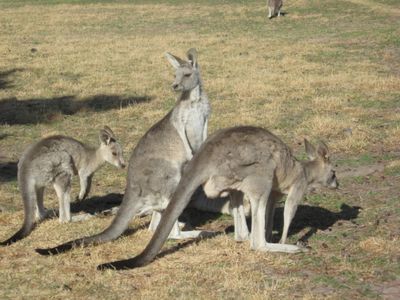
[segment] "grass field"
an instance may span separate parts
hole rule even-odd
[[[174,72],[162,54],[166,51],[182,56],[191,47],[197,47],[205,87],[213,109],[208,133],[220,128],[242,124],[255,125],[270,129],[290,145],[299,158],[305,158],[302,142],[304,137],[314,141],[321,139],[328,143],[338,166],[341,189],[310,194],[299,209],[291,229],[290,243],[305,240],[312,249],[309,253],[292,255],[260,253],[249,250],[249,244],[233,242],[232,217],[189,211],[198,227],[222,232],[216,237],[200,241],[168,242],[163,248],[171,251],[146,267],[129,271],[96,271],[97,264],[135,256],[144,248],[152,235],[146,231],[149,217],[132,220],[130,233],[111,243],[72,251],[58,256],[40,257],[33,248],[53,246],[71,239],[100,232],[113,217],[101,214],[85,222],[60,224],[57,219],[46,220],[37,227],[29,237],[11,246],[0,249],[0,298],[85,298],[92,299],[177,298],[282,299],[293,298],[316,299],[398,298],[400,293],[400,3],[396,0],[293,0],[284,3],[285,16],[267,21],[265,1],[179,0],[156,1],[0,0],[0,240],[6,239],[18,229],[23,219],[22,203],[16,179],[16,164],[25,147],[39,138],[53,134],[66,134],[94,145],[98,143],[98,130],[104,125],[110,126],[123,144],[126,160],[141,136],[173,107],[176,98],[170,86]],[[125,172],[107,165],[96,173],[90,199],[73,205],[75,213],[94,212],[96,203],[102,208],[118,205],[125,186]],[[58,208],[55,193],[48,188],[45,203],[48,208]],[[278,210],[275,225],[277,237],[282,225],[282,210]],[[78,193],[78,183],[74,182],[73,197]]]

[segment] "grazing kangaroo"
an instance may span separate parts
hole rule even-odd
[[[283,5],[283,1],[281,0],[267,0],[268,12],[269,10],[268,18],[270,19],[277,15],[277,16],[281,16],[281,9]]]
[[[33,229],[36,222],[39,222],[46,217],[46,211],[43,205],[43,201],[44,189],[48,184],[52,184],[59,199],[59,222],[67,222],[71,221],[70,207],[70,201],[71,179],[74,174],[78,174],[80,179],[80,192],[78,198],[80,200],[84,199],[90,191],[91,183],[94,172],[105,162],[107,162],[119,168],[125,168],[122,149],[111,129],[106,126],[100,132],[99,136],[100,140],[100,146],[96,149],[88,146],[70,137],[58,135],[45,138],[28,147],[23,154],[18,164],[18,184],[22,195],[24,207],[24,222],[22,228],[9,239],[0,243],[0,245],[9,245],[27,236]]]
[[[207,196],[211,198],[216,197],[228,191],[233,195],[231,199],[234,203],[235,240],[244,240],[248,238],[249,234],[244,217],[242,202],[243,194],[247,195],[251,204],[252,225],[250,239],[251,248],[260,251],[278,251],[291,253],[301,251],[300,247],[293,245],[267,243],[266,238],[266,233],[272,230],[272,217],[274,201],[269,200],[270,196],[288,194],[284,210],[284,225],[281,243],[285,243],[289,226],[299,204],[307,190],[308,185],[321,185],[333,188],[338,187],[338,183],[330,161],[326,145],[321,143],[316,150],[309,142],[305,141],[306,150],[310,160],[302,162],[298,161],[292,154],[290,149],[277,137],[265,129],[254,127],[235,127],[221,130],[209,137],[186,167],[181,180],[175,191],[168,206],[162,216],[160,223],[149,243],[141,254],[132,259],[100,265],[99,269],[110,268],[121,269],[138,267],[143,266],[151,262],[160,250],[177,218],[188,203],[195,190],[202,184]],[[265,221],[266,211],[268,214],[267,225]]]
[[[48,249],[36,249],[37,252],[44,255],[55,254],[69,250],[74,246],[103,243],[114,239],[121,235],[127,228],[129,223],[134,216],[153,212],[149,230],[155,230],[161,218],[161,213],[167,206],[174,191],[180,180],[183,167],[192,157],[206,138],[208,121],[210,110],[208,98],[204,91],[197,59],[197,53],[195,49],[190,49],[187,54],[188,62],[166,52],[166,57],[175,69],[175,80],[171,87],[180,94],[173,109],[161,120],[148,130],[146,134],[139,141],[130,158],[125,193],[120,207],[111,225],[100,234],[71,241],[57,247]],[[174,226],[170,238],[181,238],[196,237],[204,233],[200,231],[193,231],[181,232],[177,221]]]

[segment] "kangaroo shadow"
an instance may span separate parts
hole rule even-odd
[[[306,228],[310,228],[299,240],[303,242],[307,242],[309,238],[317,232],[317,230],[326,230],[334,225],[337,221],[349,221],[357,218],[362,208],[358,206],[350,206],[344,203],[340,207],[340,212],[333,212],[321,207],[305,205],[300,205],[297,210],[296,214],[290,226],[289,232],[289,236],[297,234]],[[278,230],[278,233],[273,235],[273,241],[278,242],[281,236],[283,227],[283,207],[276,208],[274,219],[274,230]]]
[[[219,232],[215,232],[214,234],[192,239],[177,243],[177,244],[167,249],[162,251],[154,257],[155,259],[159,259],[163,257],[173,253],[179,250],[191,246],[189,245],[198,244],[202,240],[212,238],[223,233]],[[97,270],[101,270],[102,271],[106,269],[121,270],[125,270],[132,269],[138,267],[135,261],[137,257],[112,262],[103,264],[97,266]]]
[[[11,84],[11,80],[8,77],[17,72],[25,70],[21,68],[15,68],[13,69],[12,69],[4,71],[0,71],[0,89],[6,89],[11,88],[14,86]]]
[[[199,227],[209,223],[211,223],[215,220],[219,219],[223,214],[214,212],[209,212],[202,210],[201,211],[195,208],[191,207],[190,208],[190,204],[188,208],[187,206],[180,216],[178,221],[183,222],[187,225],[182,230],[192,230],[188,227]],[[199,187],[191,197],[191,202],[197,198],[204,199],[208,198],[207,197],[204,192],[202,187]],[[223,202],[220,203],[223,204]]]
[[[71,203],[71,213],[85,213],[93,215],[99,214],[102,215],[106,215],[113,214],[114,209],[119,207],[121,203],[123,198],[123,194],[115,193],[111,193],[104,196],[96,196],[85,199],[81,201],[77,200]],[[184,222],[187,224],[183,230],[190,230],[192,229],[187,227],[198,227],[217,219],[222,215],[218,213],[213,213],[203,212],[199,213],[199,211],[193,208],[187,208],[182,214],[179,218],[179,222]],[[131,232],[129,230],[124,234],[128,236]]]
[[[77,201],[71,202],[71,212],[74,213],[84,212],[92,215],[106,213],[110,211],[114,208],[119,206],[122,202],[123,194],[115,193],[111,193],[104,196],[96,196],[85,199],[81,201]]]
[[[362,208],[357,206],[350,206],[343,203],[341,206],[341,211],[337,212],[332,212],[324,208],[320,207],[305,205],[299,205],[295,215],[290,225],[288,236],[294,235],[306,228],[311,228],[298,240],[306,243],[311,236],[315,234],[319,230],[326,230],[331,227],[337,222],[343,220],[352,220],[357,218]],[[273,225],[273,231],[277,231],[272,237],[272,242],[278,242],[281,238],[283,227],[283,207],[278,207],[275,211]],[[234,225],[226,227],[225,232],[230,233],[234,232]],[[247,218],[247,223],[249,230],[251,227],[251,218]]]
[[[0,162],[0,182],[7,182],[16,180],[17,176],[18,164],[18,162]]]
[[[58,114],[71,115],[81,111],[92,111],[96,112],[122,108],[144,102],[149,102],[154,98],[150,96],[128,96],[106,95],[96,95],[82,99],[77,99],[76,96],[65,96],[52,98],[48,99],[44,98],[19,100],[15,98],[9,98],[0,100],[0,123],[6,123],[10,125],[51,122],[52,120],[56,119]]]

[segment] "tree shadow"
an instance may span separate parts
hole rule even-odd
[[[10,125],[51,122],[52,120],[57,119],[58,114],[67,115],[72,115],[81,111],[92,111],[96,112],[122,108],[144,102],[149,102],[154,98],[150,96],[128,96],[106,95],[96,95],[82,99],[78,99],[73,95],[44,99],[31,99],[19,100],[15,98],[9,98],[0,100],[0,123],[6,123]]]
[[[9,69],[11,70],[1,71],[0,74],[0,90],[2,89],[6,89],[14,87],[13,86],[8,78],[8,77],[16,72],[22,71],[25,69],[19,68]]]
[[[18,166],[18,162],[0,162],[0,182],[7,182],[16,180],[17,176]]]

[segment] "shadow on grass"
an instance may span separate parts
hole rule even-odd
[[[337,222],[341,220],[352,220],[357,218],[361,208],[356,206],[353,207],[346,204],[342,204],[340,212],[332,212],[324,208],[305,205],[300,205],[292,222],[290,227],[289,236],[297,233],[301,231],[305,228],[312,227],[305,235],[299,239],[303,242],[305,242],[318,230],[325,230],[331,227]],[[155,258],[160,258],[186,247],[205,239],[211,238],[222,233],[223,232],[216,232],[214,236],[207,237],[202,239],[196,239],[184,242],[163,251],[158,254]],[[275,234],[273,238],[274,242],[278,242],[282,234],[283,220],[283,208],[277,208],[275,212],[274,223],[274,228],[279,230],[278,234]],[[117,266],[121,267],[122,270],[132,262],[132,259],[115,262]],[[206,218],[197,222],[203,224],[209,221],[208,217],[210,214],[219,216],[221,214],[204,213],[199,214]],[[224,232],[233,232],[233,226],[229,226]],[[251,224],[247,225],[251,228]]]
[[[111,193],[104,196],[96,196],[82,200],[83,201],[76,201],[71,203],[71,213],[85,213],[93,215],[97,215],[106,216],[115,214],[116,211],[113,211],[114,208],[118,208],[121,203],[123,198],[123,194],[117,193]],[[129,228],[125,230],[122,236],[128,236],[134,233],[139,230],[144,229],[149,226],[149,222],[141,226],[133,229]]]
[[[332,212],[324,208],[320,207],[304,205],[299,205],[295,216],[290,226],[288,236],[294,235],[306,228],[310,228],[307,233],[302,236],[299,240],[303,242],[307,242],[309,238],[319,230],[326,230],[333,226],[338,221],[352,220],[357,218],[361,208],[356,206],[352,207],[342,203],[340,212]],[[283,224],[283,207],[279,207],[275,210],[273,230],[278,232],[272,236],[272,242],[279,242],[282,234]],[[225,228],[225,233],[230,233],[234,232],[234,226],[231,225]],[[251,227],[251,218],[247,218],[247,223],[249,230]],[[220,216],[220,214],[211,213],[207,213],[203,216],[214,215]],[[209,220],[200,220],[204,223]]]
[[[176,245],[172,246],[172,247],[162,251],[154,257],[155,259],[159,259],[170,254],[194,244],[198,244],[199,242],[222,234],[222,232],[215,232],[214,234],[181,242]],[[144,265],[137,265],[137,260],[136,262],[137,257],[134,258],[131,258],[112,262],[103,264],[97,266],[97,270],[104,270],[108,269],[119,270],[126,270],[136,268]]]
[[[76,96],[66,96],[47,99],[32,99],[18,100],[15,98],[11,98],[0,100],[0,123],[6,123],[10,125],[20,124],[41,123],[50,122],[56,119],[59,114],[66,115],[72,115],[80,111],[104,111],[114,109],[122,108],[144,102],[149,102],[154,98],[150,96],[135,96],[129,97],[113,95],[97,95],[81,99],[77,99]]]
[[[0,182],[7,182],[16,180],[17,176],[18,162],[0,162]]]
[[[85,199],[81,201],[75,201],[71,203],[71,213],[77,213],[82,212],[94,215],[95,214],[104,213],[114,208],[119,206],[122,202],[123,194],[115,193],[111,193],[104,196],[96,196]]]
[[[304,205],[300,205],[290,226],[289,236],[300,232],[306,228],[310,228],[308,232],[302,236],[299,240],[303,242],[307,242],[309,238],[317,232],[317,230],[326,230],[334,225],[337,221],[349,221],[357,218],[362,207],[348,205],[343,203],[340,208],[342,210],[338,212],[332,212],[324,208],[320,207]],[[282,233],[283,223],[283,207],[276,209],[274,220],[274,229],[279,232],[273,236],[273,242],[279,242]]]
[[[299,240],[306,242],[318,229],[325,230],[334,225],[337,221],[344,220],[351,220],[357,218],[361,207],[352,207],[342,203],[341,212],[332,212],[324,208],[305,205],[300,205],[294,218],[291,225],[289,235],[293,235],[301,231],[305,228],[312,228]],[[82,201],[71,203],[71,210],[73,213],[80,212],[85,212],[90,214],[103,213],[121,204],[123,194],[110,194],[100,197],[93,197]],[[160,258],[173,253],[181,249],[200,242],[202,240],[212,238],[221,234],[226,233],[233,232],[233,226],[229,226],[223,231],[217,231],[213,234],[210,234],[199,238],[181,242],[159,253],[156,257]],[[214,213],[197,212],[193,209],[189,209],[190,213],[187,221],[193,226],[199,226],[219,218],[222,214]],[[71,241],[53,248],[35,250],[42,255],[57,254],[72,250],[76,241]],[[128,269],[135,266],[135,259],[128,259],[113,262],[98,267],[101,269],[105,268],[124,269]],[[279,233],[274,235],[273,239],[274,243],[280,239],[283,222],[283,208],[277,208],[274,220],[274,228],[279,230]],[[128,236],[134,233],[138,230],[146,228],[148,223],[138,228],[126,230],[123,235]],[[192,217],[195,213],[196,217]],[[247,225],[251,228],[251,224]]]

